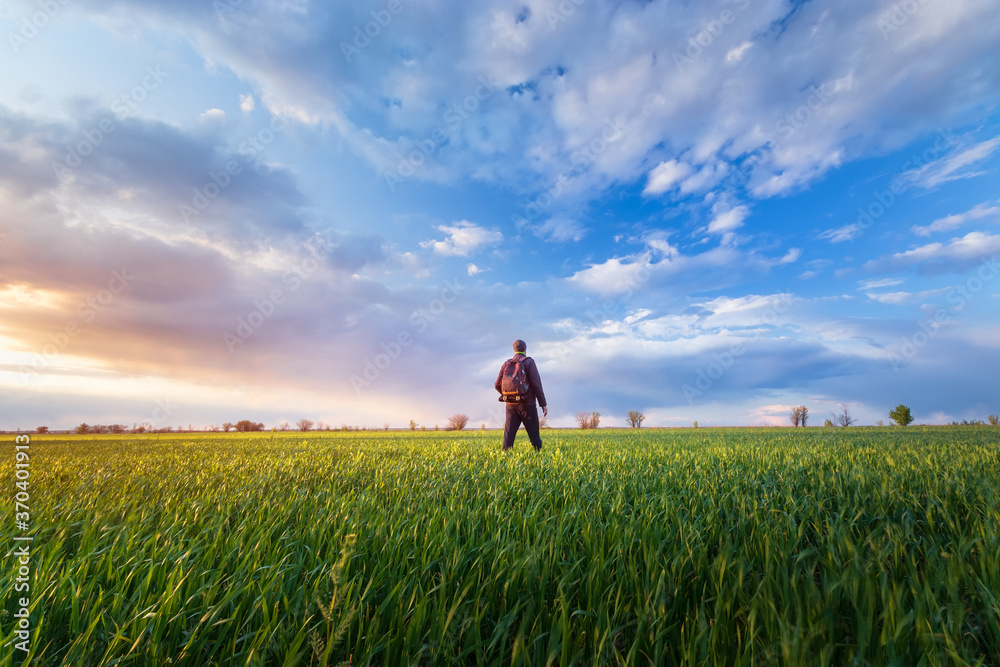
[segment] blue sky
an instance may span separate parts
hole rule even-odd
[[[975,419],[1000,411],[998,377],[1000,95],[995,4],[985,0],[881,2],[649,2],[586,0],[466,3],[396,0],[332,7],[303,0],[190,2],[0,2],[0,353],[0,428],[72,427],[82,422],[199,426],[251,418],[271,426],[306,418],[335,425],[442,424],[461,411],[476,425],[500,423],[492,382],[515,337],[525,339],[541,370],[554,426],[570,426],[577,411],[600,411],[605,425],[624,425],[627,410],[643,410],[651,426],[786,424],[789,407],[806,404],[816,425],[844,404],[861,423],[875,423],[899,402],[910,406],[920,424]]]

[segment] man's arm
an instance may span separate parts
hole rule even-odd
[[[532,358],[532,362],[527,369],[528,381],[535,393],[539,404],[543,410],[543,414],[547,417],[547,403],[542,386],[542,384],[537,366]]]

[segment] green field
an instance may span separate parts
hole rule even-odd
[[[1000,665],[1000,427],[912,427],[900,428],[727,429],[544,431],[545,450],[535,454],[521,432],[514,452],[501,453],[498,432],[189,434],[138,436],[35,436],[31,443],[32,659],[37,665],[237,665],[408,664],[649,665]],[[3,665],[21,664],[11,647],[14,625],[13,492],[3,524]],[[14,436],[6,436],[5,488],[14,489]]]

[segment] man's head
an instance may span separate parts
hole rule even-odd
[[[524,353],[526,352],[526,342],[520,339],[516,339],[513,344],[513,349],[515,352]]]

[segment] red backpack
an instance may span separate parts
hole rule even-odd
[[[529,389],[525,371],[525,361],[527,357],[520,355],[516,356],[504,362],[501,371],[501,392],[503,400],[510,402],[518,402],[522,401]]]

